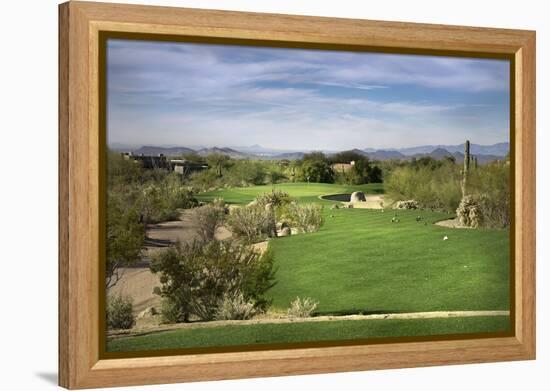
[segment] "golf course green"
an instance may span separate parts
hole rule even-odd
[[[322,183],[282,183],[280,184],[256,186],[224,189],[198,194],[196,198],[201,201],[207,202],[219,197],[223,198],[226,203],[233,204],[245,204],[251,202],[259,195],[263,193],[269,192],[275,189],[287,192],[292,197],[301,203],[317,203],[330,204],[330,201],[320,199],[319,196],[327,194],[350,193],[354,191],[361,191],[367,194],[383,194],[383,184],[377,183],[367,184],[352,186]]]

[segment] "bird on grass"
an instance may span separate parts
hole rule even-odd
[[[448,236],[445,235],[443,238],[444,242],[446,240],[448,240]]]

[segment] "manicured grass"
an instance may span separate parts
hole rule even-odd
[[[425,211],[406,211],[354,209],[324,209],[325,225],[317,232],[274,239],[270,243],[278,270],[276,276],[278,283],[269,293],[275,308],[285,309],[296,296],[313,298],[319,302],[318,313],[338,313],[415,312],[444,310],[509,310],[509,241],[508,230],[478,230],[445,228],[431,223],[451,216],[445,214]],[[395,215],[400,219],[398,223],[390,222]],[[420,222],[415,221],[417,216],[422,217]]]
[[[448,214],[426,211],[406,211],[363,209],[329,209],[334,202],[320,200],[318,196],[324,194],[347,193],[360,189],[366,193],[383,193],[382,185],[376,184],[351,187],[329,184],[311,184],[295,183],[274,186],[288,192],[300,202],[317,202],[324,205],[325,225],[317,232],[272,239],[269,245],[275,257],[277,283],[267,294],[276,310],[285,311],[293,299],[310,297],[320,303],[315,314],[339,314],[479,310],[506,310],[510,309],[509,288],[509,230],[455,229],[433,225],[435,221],[453,217]],[[120,351],[187,347],[241,345],[267,343],[308,341],[500,331],[507,329],[509,317],[478,317],[472,318],[401,320],[338,321],[292,324],[270,324],[198,329],[188,329],[114,340],[109,345],[109,350]],[[203,193],[198,197],[206,202],[216,197],[223,197],[227,203],[245,204],[253,200],[257,195],[271,190],[272,186],[258,186]],[[391,222],[394,215],[400,222]]]
[[[245,204],[251,202],[259,195],[263,193],[272,191],[272,189],[279,189],[287,192],[299,202],[306,203],[330,203],[330,201],[321,200],[317,196],[326,194],[349,193],[356,191],[362,191],[367,194],[379,194],[383,193],[383,185],[379,183],[351,186],[334,184],[314,183],[280,183],[282,184],[267,185],[225,189],[198,194],[197,197],[200,201],[210,201],[217,197],[222,197],[227,203],[234,204]]]
[[[207,347],[215,347],[235,345],[245,345],[346,340],[401,336],[430,336],[446,334],[455,334],[509,331],[509,316],[497,316],[495,317],[485,317],[430,319],[352,320],[278,324],[234,325],[204,328],[183,329],[133,337],[124,337],[113,340],[108,343],[108,351],[115,352],[142,351],[150,350]]]

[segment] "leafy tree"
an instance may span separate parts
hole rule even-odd
[[[140,214],[139,210],[135,205],[128,207],[129,203],[124,194],[110,192],[108,196],[107,205],[106,272],[106,280],[105,282],[107,290],[112,287],[122,278],[121,268],[127,267],[136,263],[141,258],[141,250],[145,237],[145,227],[140,221]]]
[[[353,161],[356,162],[360,160],[366,159],[368,158],[364,155],[352,150],[348,151],[345,151],[339,152],[333,155],[330,159],[331,163],[349,163]]]
[[[319,161],[328,162],[328,160],[326,156],[323,152],[319,151],[312,151],[312,152],[304,154],[302,161]]]
[[[371,183],[382,183],[383,181],[382,169],[379,166],[375,165],[376,166],[371,166],[369,171],[368,172],[368,182]]]
[[[307,182],[328,183],[334,183],[334,173],[331,166],[327,160],[320,160],[316,159],[312,160],[308,159],[304,159],[301,164],[300,171],[300,179]]]

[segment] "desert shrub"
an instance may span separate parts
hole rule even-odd
[[[395,205],[394,206],[395,209],[417,209],[418,207],[418,202],[414,200],[404,200],[402,201],[397,201]]]
[[[152,259],[150,267],[152,272],[160,275],[161,286],[155,289],[155,293],[170,301],[180,315],[171,317],[179,321],[187,320],[191,314],[202,320],[214,320],[225,297],[241,293],[245,302],[251,301],[258,311],[266,309],[269,303],[263,296],[274,284],[274,260],[270,251],[260,254],[249,246],[239,245],[214,240],[205,244],[197,242],[189,244],[179,244],[156,254]]]
[[[159,183],[159,186],[164,189],[164,196],[168,201],[168,207],[174,210],[178,208],[188,209],[197,206],[198,202],[190,189],[183,186],[182,185],[180,177],[176,174],[173,173],[166,176],[163,181]]]
[[[226,183],[230,186],[243,186],[260,185],[265,183],[266,173],[266,168],[264,163],[256,160],[239,160],[234,162],[232,166],[228,170],[224,177],[224,183]]]
[[[255,304],[252,300],[247,300],[241,292],[225,294],[221,300],[217,311],[215,315],[215,320],[246,320],[251,318],[259,312]]]
[[[150,183],[145,186],[142,191],[141,204],[142,218],[145,223],[154,223],[162,221],[172,220],[177,217],[177,211],[171,204],[170,199],[166,197],[166,193],[162,187],[154,183]]]
[[[107,152],[107,181],[109,188],[136,183],[138,183],[141,179],[145,170],[143,168],[140,162],[124,158],[120,153],[112,151]]]
[[[141,188],[141,195],[138,201],[140,206],[143,220],[146,223],[153,223],[176,219],[178,215],[177,209],[182,208],[191,208],[199,204],[191,191],[185,187],[181,185],[181,182],[177,176],[171,174],[163,176],[161,180],[146,182]]]
[[[510,226],[510,210],[509,199],[501,200],[492,198],[486,195],[481,195],[476,197],[476,201],[482,218],[481,226],[488,228],[504,228]]]
[[[288,310],[287,313],[289,317],[298,318],[303,318],[310,317],[318,306],[319,303],[310,298],[306,298],[302,299],[300,297],[296,297],[296,299],[292,301]]]
[[[178,301],[175,301],[168,297],[164,297],[161,302],[161,311],[160,309],[161,317],[161,322],[167,324],[172,324],[177,323],[184,322],[188,321],[188,314]]]
[[[107,324],[108,329],[131,329],[135,323],[135,318],[133,312],[133,298],[118,295],[116,296],[109,296],[107,300],[106,312]]]
[[[270,192],[266,192],[256,197],[257,204],[264,206],[269,204],[275,207],[283,206],[288,204],[293,201],[293,198],[286,192],[278,189],[274,189]]]
[[[460,184],[462,178],[459,165],[449,162],[442,163],[440,162],[423,164],[417,161],[404,166],[400,166],[393,169],[390,175],[387,175],[384,186],[389,198],[395,201],[414,199],[418,203],[418,207],[423,209],[440,210],[450,212],[454,212],[458,206],[462,195]]]
[[[216,197],[211,201],[211,205],[215,207],[221,208],[225,208],[226,203],[222,197]]]
[[[499,161],[479,166],[478,168],[471,171],[468,180],[467,192],[472,196],[478,206],[483,219],[482,226],[489,228],[503,228],[509,226],[510,222],[510,164],[506,161]]]
[[[285,208],[284,217],[289,221],[291,226],[303,232],[316,232],[323,225],[324,221],[322,214],[322,208],[320,205],[312,204],[301,205],[296,203],[291,203]]]
[[[223,183],[223,179],[218,176],[215,170],[209,169],[205,170],[191,174],[188,181],[190,185],[197,189],[201,191],[208,191],[220,187]]]
[[[275,215],[273,210],[267,209],[263,206],[258,204],[254,204],[232,209],[228,219],[228,226],[234,235],[246,243],[254,243],[276,236],[276,228]]]
[[[212,204],[208,204],[201,207],[195,208],[192,210],[190,215],[193,225],[196,227],[197,233],[201,242],[207,242],[214,239],[216,230],[223,225],[225,217],[224,209]]]

